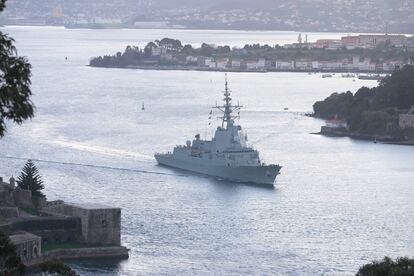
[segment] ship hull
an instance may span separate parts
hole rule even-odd
[[[240,166],[236,167],[218,166],[207,164],[202,164],[194,160],[184,160],[175,158],[170,154],[156,154],[155,158],[160,165],[162,165],[180,169],[203,174],[216,177],[238,182],[252,183],[266,185],[274,185],[275,178],[279,173],[281,167],[277,165],[251,166]]]

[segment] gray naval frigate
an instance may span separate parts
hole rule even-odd
[[[192,142],[187,140],[186,145],[179,145],[174,148],[173,152],[163,153],[156,153],[155,158],[159,164],[198,173],[238,182],[247,182],[261,184],[273,185],[276,177],[279,173],[281,166],[277,165],[267,165],[259,158],[259,152],[247,144],[247,136],[243,131],[240,125],[235,124],[235,119],[239,118],[240,110],[242,106],[232,104],[231,92],[228,87],[227,76],[226,76],[224,96],[224,104],[220,106],[217,105],[213,107],[221,111],[224,115],[219,117],[222,121],[222,125],[217,127],[213,140],[205,140],[201,139],[199,134],[195,135],[195,139]]]

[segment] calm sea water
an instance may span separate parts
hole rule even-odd
[[[153,71],[90,68],[85,66],[91,56],[117,52],[129,44],[142,46],[149,40],[169,36],[197,45],[203,42],[236,45],[258,42],[271,44],[293,42],[298,33],[287,32],[188,31],[180,30],[69,30],[45,27],[7,27],[1,29],[15,37],[20,54],[28,57],[33,66],[33,99],[37,106],[36,118],[20,126],[9,125],[9,133],[0,142],[0,176],[17,175],[27,159],[35,159],[45,181],[45,192],[50,200],[61,199],[73,202],[93,202],[122,207],[122,243],[131,249],[129,260],[119,262],[114,260],[70,262],[81,275],[222,274],[300,275],[352,275],[365,262],[386,256],[414,256],[414,188],[414,147],[378,144],[341,138],[330,138],[309,134],[318,131],[323,122],[302,115],[311,111],[313,102],[324,98],[334,91],[354,91],[362,85],[375,86],[375,81],[354,81],[340,78],[322,79],[319,74],[285,73],[230,73],[229,79],[234,98],[245,106],[240,122],[247,131],[251,142],[260,152],[266,162],[282,164],[283,168],[274,189],[237,184],[159,167],[152,157],[154,152],[167,151],[193,137],[197,133],[208,137],[214,129],[208,127],[208,113],[217,100],[222,99],[224,73],[206,72]],[[310,39],[337,37],[342,34],[309,34]],[[141,102],[145,102],[146,110],[141,112]]]

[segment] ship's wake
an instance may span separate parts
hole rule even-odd
[[[138,159],[141,161],[148,161],[153,160],[152,156],[134,152],[118,149],[92,145],[84,143],[74,142],[69,141],[65,140],[52,140],[51,143],[58,146],[75,149],[76,150],[92,153],[109,156],[114,157],[131,158]]]
[[[96,165],[79,163],[49,160],[40,159],[28,158],[19,157],[7,156],[0,156],[0,159],[19,160],[31,160],[40,163],[55,164],[65,166],[75,166],[93,168],[100,169],[113,170],[130,172],[147,174],[162,175],[169,175],[174,176],[187,177],[187,175],[183,174],[169,173],[159,172],[157,171],[143,170],[128,168],[115,167],[103,165]]]

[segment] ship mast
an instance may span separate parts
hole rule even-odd
[[[222,128],[228,129],[229,127],[233,126],[234,119],[235,119],[239,118],[239,114],[235,116],[232,113],[241,109],[244,106],[238,105],[240,104],[234,105],[231,104],[232,98],[230,97],[231,95],[231,90],[229,90],[228,85],[227,76],[227,72],[225,75],[225,90],[223,91],[224,95],[223,102],[224,100],[224,105],[218,106],[216,103],[216,106],[212,107],[218,109],[223,112],[223,116],[217,118],[223,119],[222,120]]]

